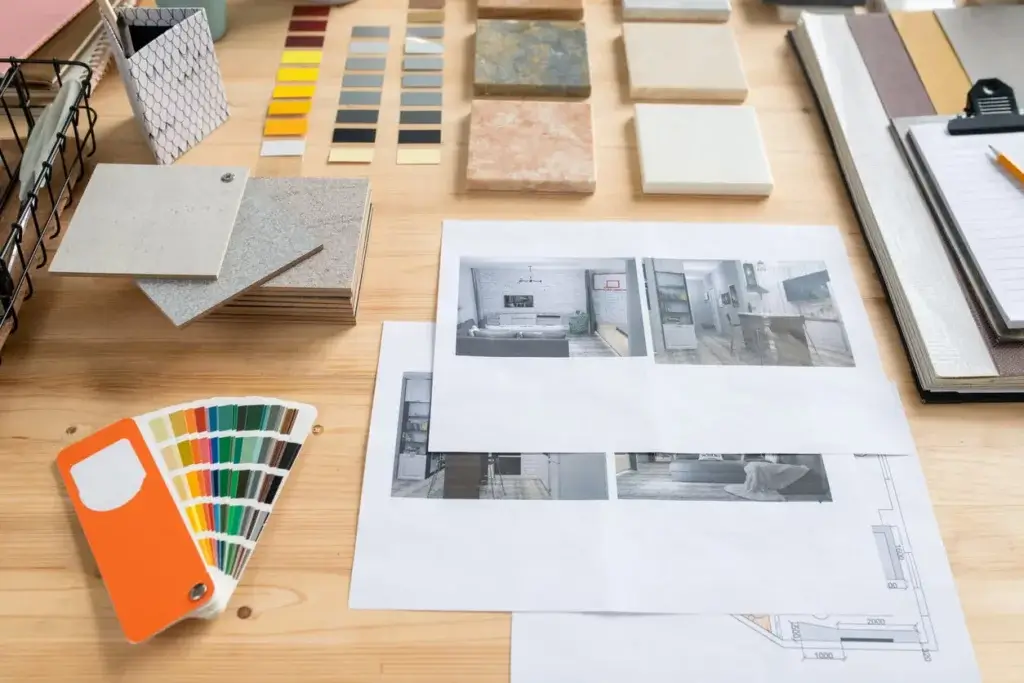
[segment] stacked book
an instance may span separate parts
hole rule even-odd
[[[990,145],[1019,162],[1024,158],[1024,125],[1011,89],[1024,90],[1018,67],[1024,55],[1018,32],[1024,24],[1024,6],[1000,6],[844,17],[804,15],[790,36],[819,104],[856,212],[886,287],[922,397],[930,401],[1017,400],[1024,398],[1024,334],[1017,274],[1024,259],[1015,252],[1024,200],[1018,181],[1002,170]],[[1000,96],[998,114],[985,114],[994,103],[982,103],[968,116],[962,111],[970,93]],[[991,115],[1001,117],[998,135],[984,130]],[[954,128],[975,126],[976,134],[949,134],[952,119]]]

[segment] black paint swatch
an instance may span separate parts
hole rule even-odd
[[[338,128],[333,131],[333,143],[371,143],[375,141],[376,133],[376,129],[372,128]]]
[[[441,131],[438,129],[430,130],[400,130],[398,137],[398,144],[439,144],[441,141]]]

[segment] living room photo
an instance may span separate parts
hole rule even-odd
[[[723,260],[689,260],[646,258],[642,264],[647,289],[655,362],[668,364],[850,367],[855,364],[844,324],[831,292],[829,273],[822,262],[778,262]]]
[[[589,259],[573,258],[508,261],[463,258],[460,262],[456,356],[557,358],[646,356],[647,352],[635,259]]]
[[[684,454],[662,453],[615,453],[616,489],[618,499],[708,501],[809,502],[832,502],[831,490],[822,454]]]

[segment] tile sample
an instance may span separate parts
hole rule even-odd
[[[417,10],[443,10],[445,6],[445,0],[409,0],[408,5],[410,9]]]
[[[402,92],[400,96],[400,104],[402,107],[425,106],[434,106],[438,107],[442,106],[442,92],[411,92]]]
[[[272,100],[268,106],[267,114],[271,116],[283,116],[304,115],[309,113],[312,103],[310,99],[304,100]]]
[[[401,87],[404,89],[417,88],[442,88],[443,80],[442,74],[438,73],[436,74],[413,74],[403,75],[401,79]]]
[[[622,13],[624,21],[642,21],[646,20],[661,21],[694,21],[723,22],[727,21],[731,13],[730,0],[622,0]]]
[[[588,97],[591,89],[585,28],[581,23],[566,22],[500,20],[479,20],[475,38],[474,89],[475,95]]]
[[[437,26],[413,26],[407,27],[406,34],[407,36],[423,38],[440,39],[444,36],[444,27],[439,25]]]
[[[891,17],[937,114],[954,115],[960,113],[965,105],[966,95],[971,85],[954,51],[933,12],[892,12]]]
[[[408,23],[423,23],[427,24],[442,23],[444,19],[444,10],[416,10],[408,12],[407,19]]]
[[[350,57],[346,59],[345,66],[345,71],[384,71],[386,64],[386,58],[380,58]]]
[[[442,112],[439,110],[401,110],[400,113],[399,123],[412,125],[435,124],[440,124],[442,119]]]
[[[279,82],[313,82],[317,81],[319,73],[319,68],[280,68],[277,73],[276,80]]]
[[[399,165],[436,165],[440,163],[441,155],[440,148],[422,149],[399,148],[396,157],[396,163]]]
[[[408,129],[399,131],[398,140],[398,144],[441,144],[441,131],[434,129]]]
[[[596,184],[591,106],[588,102],[558,102],[491,100],[474,100],[471,109],[467,171],[467,188],[471,190],[510,190],[546,192],[594,193]],[[509,145],[513,138],[516,145]]]
[[[1019,99],[1024,91],[1024,49],[1024,11],[1017,5],[991,5],[939,10],[934,12],[971,83],[987,78],[998,78],[1012,88]]]
[[[372,163],[374,156],[374,148],[367,146],[365,147],[337,147],[330,150],[328,158],[328,163]]]
[[[631,97],[635,99],[664,100],[710,100],[728,102],[741,102],[746,99],[748,88],[735,38],[730,27],[722,25],[676,23],[625,23],[623,30]]]
[[[327,20],[293,20],[289,23],[288,30],[289,33],[302,32],[325,33],[327,26]]]
[[[441,71],[443,68],[443,59],[430,57],[412,57],[403,59],[403,71]]]
[[[390,29],[386,26],[353,26],[351,33],[351,38],[388,38],[390,34]]]
[[[364,55],[387,54],[389,45],[386,41],[354,41],[349,44],[348,51],[349,55]]]
[[[376,129],[372,128],[337,128],[333,131],[332,140],[333,143],[371,143],[375,142],[376,134]]]
[[[298,5],[293,8],[292,16],[297,17],[325,17],[330,15],[330,6]]]
[[[583,0],[477,0],[477,17],[488,19],[556,19],[577,20],[583,18]]]
[[[305,140],[299,139],[287,139],[283,140],[264,140],[261,146],[260,157],[288,157],[303,156],[305,149]]]
[[[339,100],[340,105],[379,105],[381,100],[381,95],[380,91],[349,91],[342,91]]]
[[[272,95],[273,99],[300,99],[311,98],[315,92],[315,85],[276,85],[273,90]]]
[[[440,42],[423,38],[411,37],[406,37],[404,47],[405,54],[410,55],[439,55],[443,54],[443,46]]]
[[[378,122],[379,110],[373,109],[362,110],[358,109],[346,109],[337,111],[336,118],[336,123],[343,123],[374,124]]]
[[[318,50],[286,50],[282,56],[282,64],[297,65],[318,65],[322,60],[322,51]]]
[[[322,248],[323,240],[317,237],[302,220],[304,198],[301,193],[290,192],[288,183],[276,178],[252,178],[246,186],[219,274],[215,280],[137,279],[136,284],[176,326],[181,327],[198,319],[224,303],[270,279],[300,261],[311,256]]]
[[[324,44],[324,37],[315,35],[290,35],[286,38],[285,45],[286,48],[322,48]]]
[[[383,85],[384,74],[343,74],[342,88],[381,88]]]
[[[265,123],[263,134],[265,136],[304,136],[308,129],[308,119],[304,118],[268,118]]]
[[[848,16],[847,22],[887,114],[891,118],[934,115],[935,110],[918,74],[889,15],[883,12]]]
[[[214,278],[218,276],[248,177],[246,167],[112,164],[101,164],[96,167],[49,268],[51,273],[71,275],[120,275],[197,278]],[[231,181],[222,181],[230,173]]]
[[[754,108],[748,106],[720,105],[635,104],[635,124],[643,190],[647,194],[743,195],[766,196],[772,191],[773,181]]]

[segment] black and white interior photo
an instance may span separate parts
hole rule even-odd
[[[430,409],[431,373],[404,373],[391,492],[392,497],[413,498],[544,500],[605,500],[609,498],[608,473],[605,453],[431,453],[427,448]]]
[[[812,502],[832,502],[831,492],[823,457],[819,454],[682,454],[660,453],[615,453],[617,498],[624,499],[709,501]]]
[[[853,355],[843,322],[831,292],[829,274],[823,262],[779,262],[719,260],[686,260],[647,258],[642,263],[649,305],[655,361],[659,363],[713,365],[749,365],[847,367],[854,366]]]
[[[462,258],[460,265],[456,355],[495,357],[553,357],[558,358],[643,356],[647,353],[635,259],[535,259],[528,262],[509,262]]]

